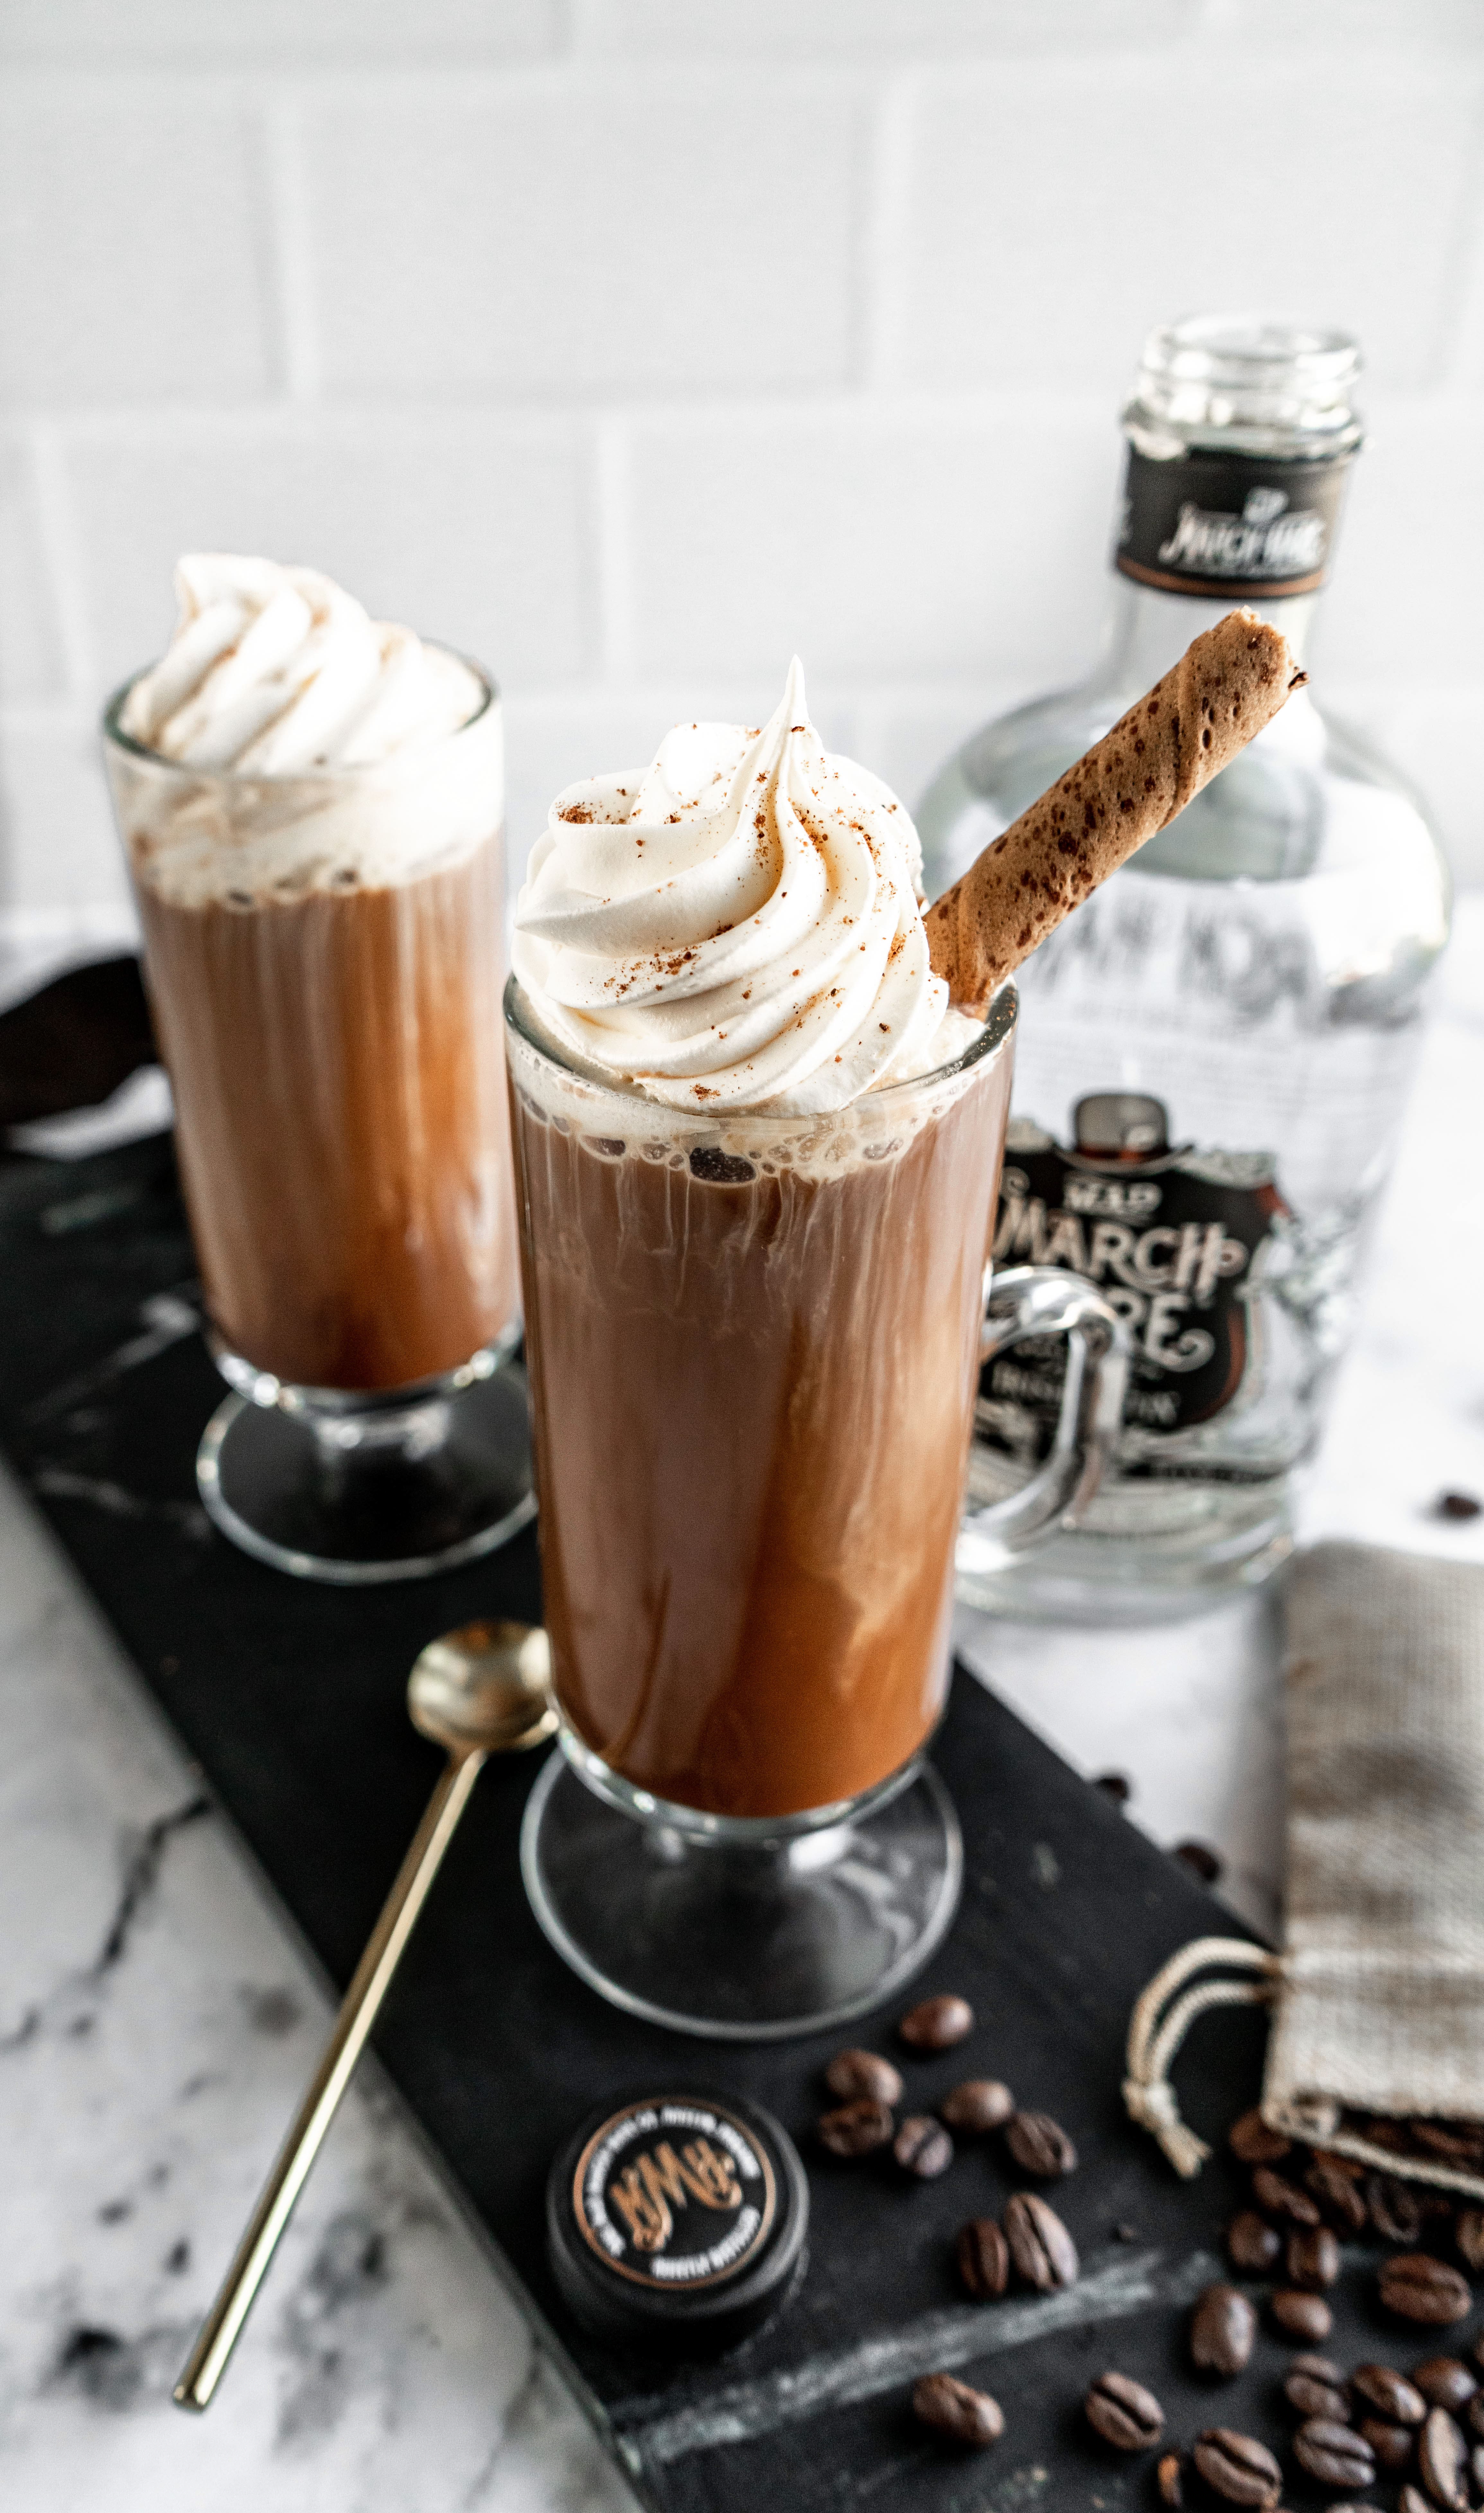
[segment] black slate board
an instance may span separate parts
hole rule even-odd
[[[379,2053],[642,2495],[664,2513],[735,2513],[766,2501],[801,2513],[861,2504],[880,2513],[951,2513],[1053,2503],[1060,2513],[1148,2500],[1148,2462],[1121,2462],[1087,2437],[1076,2405],[1089,2378],[1112,2362],[1157,2387],[1176,2435],[1269,2412],[1280,2348],[1264,2337],[1245,2384],[1215,2398],[1185,2369],[1180,2308],[1211,2275],[1237,2181],[1224,2160],[1183,2185],[1121,2114],[1122,2043],[1132,1998],[1174,1947],[1231,1923],[1203,1891],[961,1670],[935,1750],[965,1825],[968,1880],[959,1921],[913,1996],[947,1987],[969,1995],[981,2021],[960,2052],[905,2063],[911,2105],[923,2109],[963,2074],[998,2074],[1073,2133],[1082,2167],[1055,2195],[1083,2254],[1084,2279],[1064,2296],[968,2304],[952,2274],[951,2236],[966,2215],[998,2211],[1014,2184],[990,2149],[966,2149],[942,2181],[908,2184],[889,2167],[810,2161],[814,2213],[809,2279],[788,2313],[723,2363],[667,2373],[594,2346],[569,2322],[542,2258],[541,2189],[553,2145],[598,2098],[681,2073],[740,2089],[775,2109],[808,2149],[822,2064],[841,2037],[745,2051],[680,2040],[614,2013],[566,1971],[538,1932],[519,1884],[516,1834],[532,1769],[498,1765],[482,1779],[380,2027]],[[0,1439],[232,1821],[336,1985],[346,1981],[439,1766],[403,1712],[404,1675],[424,1638],[479,1614],[541,1615],[536,1536],[447,1578],[355,1592],[291,1581],[240,1555],[210,1529],[193,1494],[193,1450],[221,1389],[197,1335],[182,1332],[193,1267],[168,1137],[75,1163],[18,1162],[0,1171]],[[1185,2115],[1210,2136],[1256,2096],[1264,2026],[1245,2010],[1205,2019],[1181,2069]],[[992,2453],[968,2459],[914,2428],[904,2403],[915,2373],[946,2363],[983,2380],[1006,2404],[1009,2431]],[[889,2016],[850,2036],[891,2048]]]

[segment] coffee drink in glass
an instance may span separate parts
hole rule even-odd
[[[526,1822],[525,1869],[539,1917],[571,1962],[618,2003],[692,2029],[736,2036],[786,2032],[860,2011],[916,1970],[952,1916],[960,1863],[952,1806],[921,1753],[946,1697],[954,1544],[984,1324],[986,1257],[1010,1088],[1014,992],[982,1022],[953,1012],[927,963],[911,821],[880,782],[820,745],[795,664],[782,706],[766,728],[681,726],[645,773],[591,780],[559,796],[521,898],[506,1014],[546,1609],[565,1750],[537,1788]],[[1113,1332],[1098,1301],[1009,1320],[1003,1334],[1071,1330],[1096,1370]]]
[[[237,1392],[213,1420],[200,1458],[202,1497],[228,1535],[282,1567],[344,1580],[403,1576],[483,1550],[531,1515],[520,1381],[499,1366],[518,1336],[519,1294],[498,1005],[502,976],[502,757],[499,697],[474,665],[381,622],[313,571],[206,555],[180,564],[180,622],[167,654],[108,709],[107,766],[140,918],[152,1013],[174,1091],[180,1170],[218,1360]]]

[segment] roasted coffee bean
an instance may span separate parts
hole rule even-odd
[[[972,2219],[961,2228],[956,2241],[956,2257],[961,2281],[972,2296],[980,2300],[996,2299],[1004,2294],[1009,2281],[1010,2263],[1008,2245],[999,2223],[991,2217]]]
[[[952,2440],[968,2446],[984,2447],[998,2440],[1004,2432],[1004,2415],[998,2404],[990,2395],[977,2390],[948,2373],[934,2373],[920,2378],[914,2385],[910,2399],[914,2415],[922,2423]]]
[[[1025,2284],[1044,2294],[1071,2286],[1078,2277],[1080,2264],[1073,2241],[1059,2216],[1039,2195],[1017,2194],[1008,2202],[1004,2215],[1004,2230],[1015,2269]]]
[[[1368,2488],[1374,2481],[1377,2460],[1370,2445],[1357,2432],[1338,2421],[1314,2418],[1301,2427],[1294,2439],[1294,2455],[1304,2472],[1322,2485],[1331,2488]]]
[[[1347,2389],[1338,2370],[1323,2359],[1298,2359],[1283,2379],[1283,2392],[1288,2405],[1304,2419],[1320,2418],[1343,2423],[1348,2420],[1350,2403]],[[1323,2373],[1313,2369],[1318,2366],[1324,2366]]]
[[[1163,2454],[1156,2466],[1156,2486],[1160,2501],[1165,2507],[1183,2508],[1185,2500],[1183,2479],[1183,2462],[1178,2451]]]
[[[1440,1496],[1436,1504],[1437,1514],[1444,1519],[1469,1521],[1484,1513],[1484,1503],[1473,1495],[1456,1491],[1447,1491]]]
[[[1191,2454],[1197,2471],[1211,2492],[1223,2502],[1267,2508],[1277,2505],[1281,2485],[1281,2470],[1272,2453],[1258,2440],[1227,2428],[1208,2429],[1197,2438]]]
[[[1476,2376],[1460,2359],[1438,2355],[1412,2369],[1411,2382],[1427,2404],[1442,2407],[1457,2414],[1467,2408],[1478,2392],[1479,2386]]]
[[[1337,2237],[1327,2225],[1311,2228],[1297,2228],[1288,2235],[1285,2254],[1286,2273],[1291,2286],[1310,2290],[1320,2290],[1333,2285],[1340,2275],[1341,2259]]]
[[[1133,1793],[1132,1783],[1127,1775],[1113,1770],[1095,1776],[1093,1785],[1119,1807],[1124,1807],[1129,1803]]]
[[[1329,2337],[1333,2325],[1333,2314],[1328,2304],[1316,2294],[1284,2289],[1273,2293],[1269,2307],[1274,2322],[1288,2336],[1321,2342]]]
[[[1370,2447],[1378,2468],[1391,2474],[1396,2474],[1410,2463],[1417,2436],[1411,2427],[1390,2422],[1378,2416],[1366,2416],[1360,2420],[1357,2430],[1363,2441]]]
[[[1226,2247],[1233,2265],[1244,2274],[1263,2274],[1274,2264],[1282,2248],[1281,2238],[1275,2229],[1254,2211],[1245,2209],[1233,2218],[1226,2231]]]
[[[1446,2326],[1465,2318],[1472,2306],[1471,2291],[1459,2271],[1424,2253],[1398,2254],[1384,2263],[1379,2274],[1379,2294],[1384,2307],[1400,2318],[1423,2325]]]
[[[940,2176],[953,2161],[953,2142],[946,2130],[932,2116],[909,2116],[899,2126],[893,2145],[893,2153],[898,2166],[917,2178],[930,2179]]]
[[[1425,2490],[1436,2505],[1458,2513],[1467,2506],[1468,2449],[1461,2428],[1447,2411],[1436,2407],[1428,2413],[1418,2442],[1418,2468]]]
[[[1475,2446],[1471,2451],[1469,2456],[1469,2466],[1476,2491],[1484,2490],[1484,2446]]]
[[[883,2102],[864,2097],[846,2103],[822,2115],[817,2126],[817,2137],[827,2152],[839,2158],[855,2158],[873,2152],[888,2143],[893,2136],[894,2121],[892,2110]]]
[[[1320,2157],[1309,2169],[1304,2177],[1306,2189],[1315,2200],[1325,2220],[1340,2233],[1358,2235],[1367,2228],[1367,2212],[1365,2200],[1356,2178],[1329,2159]]]
[[[1252,2174],[1252,2187],[1255,2204],[1264,2216],[1292,2226],[1314,2227],[1320,2223],[1320,2211],[1315,2201],[1305,2192],[1267,2167],[1259,2167]]]
[[[1076,2168],[1077,2152],[1071,2139],[1050,2114],[1017,2111],[1005,2127],[1006,2146],[1019,2169],[1035,2178],[1049,2179],[1063,2176]]]
[[[1455,2221],[1454,2240],[1460,2256],[1470,2271],[1477,2273],[1484,2269],[1484,2210],[1474,2208],[1462,2211]]]
[[[996,2080],[969,2080],[953,2088],[938,2106],[940,2117],[954,2131],[971,2134],[983,2134],[1002,2126],[1014,2110],[1014,2099],[1009,2088]]]
[[[1125,2453],[1149,2449],[1161,2438],[1165,2414],[1158,2400],[1143,2386],[1120,2373],[1106,2372],[1091,2384],[1084,2398],[1084,2412],[1088,2422],[1103,2441]]]
[[[1402,2487],[1398,2500],[1398,2513],[1433,2513],[1433,2509],[1420,2489],[1409,2484]]]
[[[1414,2245],[1422,2233],[1423,2216],[1415,2192],[1403,2181],[1392,2174],[1368,2175],[1365,2185],[1365,2196],[1372,2224],[1384,2240]]]
[[[1222,2282],[1208,2287],[1198,2298],[1192,2312],[1189,2336],[1191,2358],[1198,2370],[1228,2378],[1242,2372],[1251,2356],[1256,2334],[1256,2315],[1251,2301],[1240,2290]]]
[[[900,2072],[890,2061],[876,2054],[862,2050],[848,2049],[836,2054],[825,2070],[825,2085],[842,2104],[864,2097],[892,2109],[901,2101],[904,2083]]]
[[[1241,2115],[1228,2132],[1228,2147],[1237,2160],[1246,2165],[1270,2165],[1284,2160],[1291,2152],[1291,2142],[1284,2134],[1271,2129],[1263,2122],[1260,2111],[1254,2108]]]
[[[1468,2402],[1465,2413],[1469,2427],[1479,2438],[1484,2439],[1484,2392],[1479,2392]],[[1449,2403],[1439,2403],[1445,2406]]]
[[[1416,2145],[1424,2153],[1450,2163],[1464,2165],[1476,2164],[1484,2159],[1484,2129],[1470,2124],[1417,2118],[1408,2124]]]
[[[1193,1840],[1186,1840],[1176,1845],[1171,1855],[1184,1865],[1198,1881],[1209,1887],[1218,1883],[1223,1871],[1223,1863],[1220,1855],[1207,1844]]]
[[[1391,2368],[1368,2362],[1355,2369],[1350,2377],[1352,2392],[1377,2415],[1392,2423],[1412,2427],[1422,2425],[1427,2411],[1427,2401],[1419,2387]]]
[[[955,1995],[941,1995],[921,2002],[902,2018],[898,2028],[901,2038],[914,2051],[936,2052],[951,2048],[966,2038],[973,2028],[975,2015],[967,2001]]]

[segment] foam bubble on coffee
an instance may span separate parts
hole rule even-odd
[[[962,1053],[980,1025],[948,1011],[946,985],[931,972],[919,898],[921,849],[910,818],[881,781],[850,760],[826,753],[808,717],[802,669],[795,658],[782,704],[764,728],[694,723],[672,729],[647,771],[589,778],[557,796],[517,903],[514,968],[554,1042],[660,1103],[702,1113],[744,1106],[795,1114],[843,1107],[884,1083],[931,1072]]]
[[[461,658],[394,623],[374,621],[357,600],[317,571],[246,556],[200,553],[181,557],[174,574],[180,614],[167,653],[130,686],[117,722],[130,740],[181,773],[176,780],[140,780],[130,796],[125,833],[136,874],[180,903],[253,905],[273,895],[397,884],[458,859],[493,834],[502,790],[500,715],[478,675]]]

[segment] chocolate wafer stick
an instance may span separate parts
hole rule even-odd
[[[1092,748],[983,853],[971,868],[926,914],[932,969],[947,980],[952,1004],[982,1016],[996,988],[1070,911],[1148,839],[1164,828],[1281,708],[1289,695],[1306,680],[1280,633],[1244,608],[1233,612],[1194,640],[1179,663]]]

